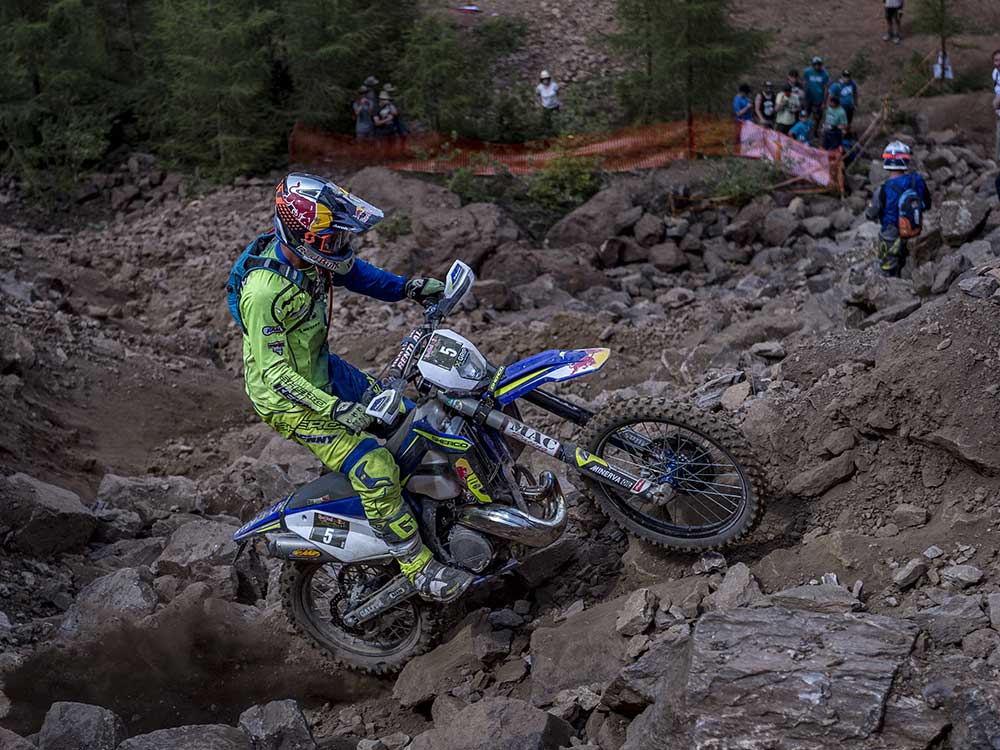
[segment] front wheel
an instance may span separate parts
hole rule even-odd
[[[427,651],[434,639],[434,629],[428,609],[420,601],[413,598],[406,600],[375,618],[355,628],[348,627],[341,619],[343,614],[394,577],[398,571],[395,564],[382,565],[375,563],[333,564],[299,563],[285,562],[281,577],[281,594],[283,609],[294,630],[309,641],[324,654],[340,665],[374,674],[389,674],[399,671],[411,658]]]
[[[582,443],[588,452],[665,490],[656,501],[651,501],[584,476],[589,495],[608,516],[628,532],[660,546],[677,551],[719,549],[738,541],[755,527],[764,512],[762,476],[750,448],[742,434],[703,410],[657,398],[640,398],[614,403],[590,419]]]

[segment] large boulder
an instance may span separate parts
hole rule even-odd
[[[444,727],[435,727],[426,747],[436,750],[555,750],[571,744],[569,739],[575,735],[572,725],[550,713],[542,711],[521,700],[499,697],[483,699],[463,709]]]
[[[426,654],[417,657],[408,662],[397,679],[393,691],[393,696],[404,708],[424,704],[462,683],[484,665],[482,644],[490,639],[492,631],[486,619],[485,613],[476,613],[464,627],[449,641]]]
[[[518,239],[520,232],[518,228],[499,206],[489,203],[474,203],[461,208],[422,212],[413,218],[413,233],[418,246],[415,256],[410,259],[415,268],[397,269],[402,272],[412,272],[418,267],[424,271],[444,275],[455,259],[461,259],[478,271],[484,260],[500,246]]]
[[[250,737],[242,731],[233,727],[224,725],[192,725],[160,730],[128,739],[119,745],[118,750],[253,750]]]
[[[294,700],[288,699],[251,707],[240,715],[239,726],[251,738],[254,750],[314,750],[316,744],[299,704]]]
[[[19,551],[30,556],[43,556],[78,549],[88,542],[97,525],[97,520],[93,513],[85,507],[76,493],[41,481],[22,472],[6,478],[0,478],[0,495],[3,499],[3,516],[0,520],[0,527],[9,526],[12,532],[13,546]]]
[[[785,244],[799,228],[800,220],[789,208],[779,208],[768,213],[764,221],[762,235],[763,240],[770,246],[779,247]]]
[[[10,731],[0,727],[0,750],[38,750],[38,747],[33,743]]]
[[[63,634],[74,636],[113,626],[122,621],[136,621],[155,611],[158,601],[158,597],[152,585],[152,577],[148,569],[124,568],[97,579],[83,589],[66,615],[61,627]]]
[[[418,213],[424,211],[430,212],[440,209],[456,209],[461,207],[461,200],[458,195],[445,188],[428,181],[406,176],[384,167],[366,167],[348,179],[349,190],[384,210]]]
[[[593,248],[587,245],[556,249],[541,250],[530,248],[518,243],[508,243],[501,247],[483,263],[480,276],[484,279],[494,279],[504,282],[508,287],[514,288],[528,284],[545,275],[550,275],[559,287],[573,294],[595,286],[607,285],[607,278],[591,264],[594,254]]]
[[[982,227],[989,213],[989,207],[985,202],[978,200],[971,201],[963,199],[943,201],[939,209],[939,222],[943,238],[948,244],[954,247],[959,247],[972,238]]]
[[[600,191],[585,203],[570,213],[554,225],[546,234],[546,242],[553,247],[565,247],[580,243],[588,244],[597,247],[606,239],[615,234],[615,218],[632,207],[632,197],[626,189],[620,186],[613,186]]]
[[[205,519],[189,522],[173,532],[166,547],[157,560],[154,567],[157,575],[178,575],[183,576],[192,574],[197,567],[217,565],[230,562],[235,553],[232,536],[238,527],[222,522]]]
[[[671,660],[656,687],[655,701],[631,727],[625,750],[726,747],[734,737],[754,738],[753,747],[817,748],[831,746],[860,750],[877,746],[886,704],[897,671],[908,659],[918,632],[914,623],[873,615],[828,615],[774,607],[730,610],[705,614],[693,629],[687,657]]]
[[[102,707],[72,702],[55,702],[48,710],[38,737],[38,750],[115,750],[128,737],[123,720],[115,713]]]
[[[197,485],[193,480],[179,476],[157,477],[128,477],[110,474],[103,477],[97,493],[97,504],[137,511],[147,519],[159,512],[200,510],[201,498]]]

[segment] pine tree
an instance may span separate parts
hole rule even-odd
[[[942,65],[948,62],[948,44],[951,39],[965,30],[967,23],[957,13],[955,0],[917,0],[915,6],[914,31],[930,34],[938,37],[940,44],[940,52]]]
[[[691,115],[696,111],[711,111],[719,108],[727,99],[735,81],[753,67],[766,47],[766,36],[760,32],[737,28],[731,22],[731,0],[617,0],[617,18],[620,32],[609,37],[611,44],[631,67],[620,83],[619,94],[629,119],[649,122]]]
[[[279,15],[247,0],[158,0],[151,35],[152,72],[147,81],[147,90],[144,99],[144,121],[161,153],[181,163],[200,167],[213,176],[229,176],[270,166],[278,153],[289,123],[287,117],[274,106],[272,98],[272,41]]]

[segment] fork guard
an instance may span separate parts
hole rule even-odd
[[[568,518],[565,500],[558,481],[550,471],[542,472],[539,486],[523,491],[526,501],[542,505],[545,515],[538,517],[509,506],[476,506],[463,509],[456,521],[460,524],[479,531],[531,547],[546,547],[561,536],[566,526]]]

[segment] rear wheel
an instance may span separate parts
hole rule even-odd
[[[744,436],[709,413],[685,405],[654,398],[639,398],[613,404],[590,420],[582,442],[588,452],[633,475],[641,477],[664,490],[660,498],[653,502],[583,475],[590,496],[605,513],[628,532],[653,543],[677,551],[717,549],[731,544],[750,532],[764,513],[762,475]]]
[[[286,562],[281,575],[282,606],[292,627],[327,656],[341,665],[375,674],[386,674],[398,671],[413,657],[426,651],[433,642],[434,630],[428,609],[417,599],[411,598],[356,628],[348,627],[341,619],[344,613],[389,581],[399,572],[396,566],[370,563],[345,565],[296,563]]]

